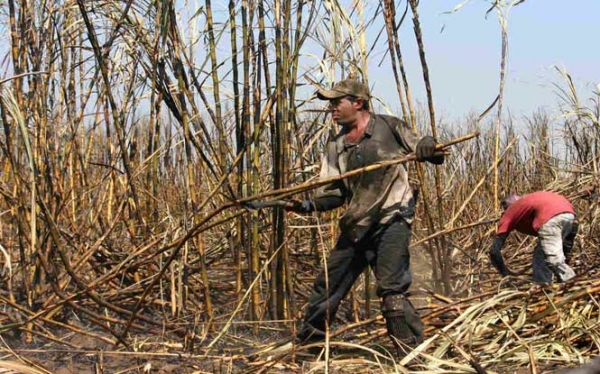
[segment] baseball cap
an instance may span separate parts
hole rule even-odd
[[[352,79],[347,79],[339,82],[334,85],[332,89],[328,90],[324,89],[320,89],[317,93],[317,97],[322,100],[330,100],[340,98],[346,96],[351,96],[367,100],[370,98],[370,93],[368,87],[360,81]]]

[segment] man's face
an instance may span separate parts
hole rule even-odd
[[[361,99],[354,99],[348,96],[344,97],[330,100],[329,103],[329,107],[332,113],[332,117],[334,121],[343,126],[351,125],[356,122],[357,115],[363,103]]]

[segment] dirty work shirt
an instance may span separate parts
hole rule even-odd
[[[520,199],[509,206],[501,217],[499,223],[497,231],[497,235],[510,233],[511,231],[516,230],[522,233],[534,236],[538,236],[538,232],[541,226],[554,217],[562,213],[570,213],[575,214],[574,209],[570,202],[564,196],[548,191],[539,191],[524,196]]]
[[[315,205],[319,206],[319,200],[325,201],[334,197],[342,198],[349,206],[340,221],[340,228],[355,241],[359,240],[373,224],[386,223],[399,214],[410,225],[414,216],[415,201],[412,189],[409,184],[407,167],[405,163],[393,165],[345,179],[320,188],[315,195]],[[364,134],[356,144],[346,142],[344,130],[328,142],[327,151],[322,160],[321,179],[332,177],[385,160],[396,158],[413,152],[419,139],[417,135],[406,122],[396,117],[371,113],[369,123]]]

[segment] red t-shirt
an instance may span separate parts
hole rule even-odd
[[[548,191],[539,191],[524,196],[519,200],[510,205],[501,216],[496,234],[502,234],[509,233],[514,230],[530,235],[536,236],[539,229],[542,225],[555,216],[562,213],[575,213],[572,205],[564,196]]]

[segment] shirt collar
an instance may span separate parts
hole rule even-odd
[[[343,133],[340,133],[340,136],[336,140],[338,154],[349,148],[355,146],[355,144],[350,144],[345,142],[345,137]],[[363,136],[368,138],[372,137],[374,131],[375,125],[375,114],[370,113],[370,118],[364,133]]]
[[[369,122],[365,131],[365,133],[364,135],[368,137],[371,137],[374,131],[375,123],[375,114],[371,113],[370,112],[370,117]]]

